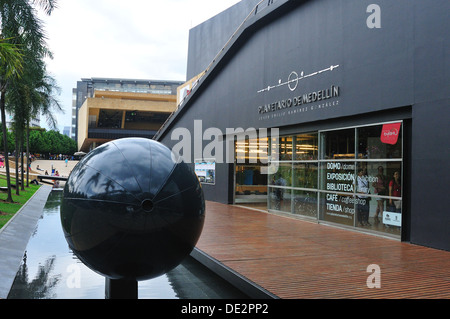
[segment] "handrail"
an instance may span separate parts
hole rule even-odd
[[[235,35],[239,33],[244,25],[250,18],[253,15],[257,15],[259,6],[264,2],[267,2],[267,7],[274,3],[275,0],[261,0],[250,12],[244,20],[238,27],[221,49],[202,73],[203,75],[195,81],[197,82],[207,73],[215,62],[227,47],[235,36]],[[185,99],[190,95],[187,95],[181,100],[177,106],[177,109],[169,115],[169,116],[163,124],[159,129],[153,138],[156,138],[172,117],[178,111],[180,106],[184,103]]]
[[[44,179],[56,180],[63,181],[67,181],[68,179],[68,177],[59,176],[43,175],[39,175],[38,174],[37,179],[41,180]]]
[[[214,63],[215,61],[222,53],[234,37],[241,29],[252,15],[254,11],[256,15],[259,6],[262,2],[267,1],[268,1],[268,7],[272,2],[273,4],[273,0],[261,0],[252,10],[231,36],[220,51],[218,52],[211,62],[207,67],[204,72],[206,73],[211,67]]]

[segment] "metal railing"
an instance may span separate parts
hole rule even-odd
[[[193,94],[193,90],[199,82],[202,77],[209,72],[212,67],[216,61],[223,53],[234,39],[237,34],[242,30],[245,24],[249,19],[265,9],[278,0],[261,0],[251,11],[230,37],[219,52],[215,56],[203,72],[201,73],[202,75],[194,84],[191,90],[190,94],[186,95],[179,103],[176,110],[172,112],[163,124],[159,129],[153,138],[157,138],[162,130],[171,119],[179,110],[180,106],[183,104],[187,97]],[[264,3],[264,6],[261,5]]]

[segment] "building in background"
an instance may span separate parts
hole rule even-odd
[[[40,127],[41,123],[40,122],[40,114],[36,115],[38,116],[33,117],[30,121],[30,127]],[[13,122],[13,115],[6,111],[6,119],[7,119],[6,123],[8,130],[11,130]]]
[[[65,135],[69,137],[71,137],[70,134],[71,127],[69,126],[64,126],[63,131],[63,135]]]
[[[274,213],[382,236],[429,247],[450,250],[450,215],[447,208],[448,163],[450,159],[448,119],[450,114],[448,38],[450,2],[446,0],[427,1],[417,0],[380,0],[374,2],[363,0],[268,0],[262,1],[244,0],[190,31],[187,78],[191,79],[206,71],[154,139],[173,149],[181,149],[180,141],[172,138],[173,132],[214,133],[208,140],[199,135],[192,138],[191,150],[182,154],[200,176],[206,200],[230,204],[248,205]]]
[[[79,150],[87,152],[100,145],[111,140],[127,137],[139,137],[152,138],[171,113],[177,108],[177,88],[184,82],[170,81],[138,80],[130,79],[91,78],[77,82],[77,88],[73,90],[72,132],[71,136],[77,140]]]
[[[76,141],[77,139],[77,109],[77,98],[76,100],[77,94],[77,90],[78,89],[74,88],[72,90],[72,108],[70,133],[70,137],[74,140]]]

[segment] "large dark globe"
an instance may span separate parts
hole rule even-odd
[[[155,141],[141,138],[127,138],[106,143],[87,154],[76,166],[71,173],[66,184],[61,209],[61,222],[65,236],[70,248],[83,263],[96,272],[111,279],[146,280],[162,275],[179,265],[186,256],[190,254],[199,239],[204,223],[205,209],[203,193],[199,182],[193,170],[186,163],[174,160],[172,153],[167,147]]]

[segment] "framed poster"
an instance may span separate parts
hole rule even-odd
[[[215,160],[196,160],[195,163],[195,172],[198,177],[200,182],[204,184],[208,184],[215,185]]]

